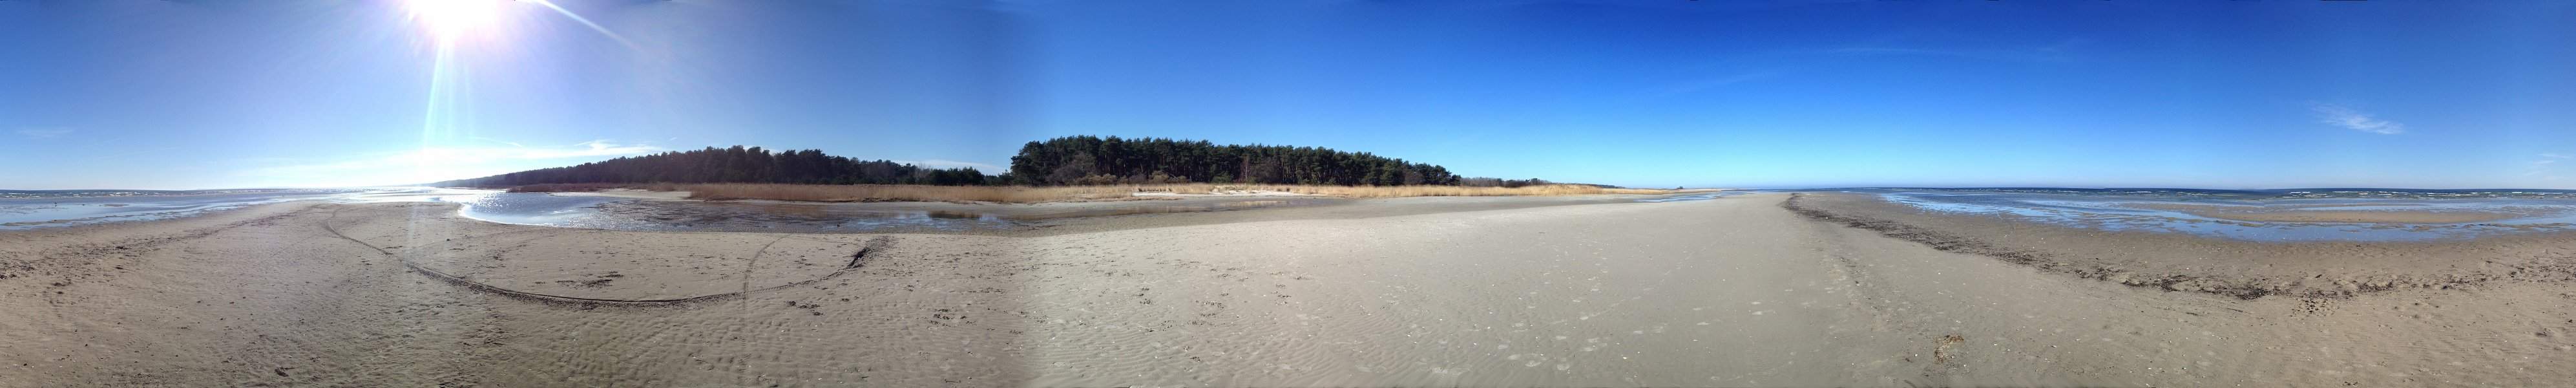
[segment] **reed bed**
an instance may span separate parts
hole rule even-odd
[[[1622,194],[1667,194],[1675,191],[1651,189],[1616,189],[1585,185],[1560,184],[1514,187],[1423,186],[1356,186],[1300,185],[1226,184],[1188,183],[1184,184],[1134,185],[1137,191],[1189,194],[1210,194],[1252,192],[1284,192],[1300,194],[1360,198],[1420,197],[1431,196],[1544,196]]]
[[[658,191],[676,191],[674,190],[659,190],[654,187],[667,189],[675,185],[667,184],[630,184],[608,183],[564,183],[562,184],[540,184],[509,187],[506,192],[518,193],[535,192],[592,192],[613,189],[640,189]]]
[[[1133,191],[1124,187],[1108,186],[1038,187],[1004,186],[863,185],[738,184],[689,184],[678,186],[676,191],[688,191],[692,199],[717,200],[746,199],[835,202],[875,202],[898,201],[1023,203],[1120,200],[1133,198]]]
[[[1028,203],[1133,200],[1154,198],[1136,197],[1135,193],[1214,194],[1275,192],[1351,198],[1374,198],[1448,196],[1542,196],[1628,194],[1650,195],[1675,193],[1680,191],[1652,189],[1620,189],[1564,184],[1510,187],[1424,186],[1358,186],[1190,183],[1039,187],[1017,186],[849,185],[764,184],[547,184],[512,187],[510,192],[579,192],[618,189],[690,192],[689,198],[707,200],[767,200],[833,202],[879,202],[902,201]]]

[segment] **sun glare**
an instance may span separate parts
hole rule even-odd
[[[452,42],[472,34],[487,33],[500,23],[502,7],[507,0],[406,0],[405,7],[409,12],[410,20],[443,43]]]

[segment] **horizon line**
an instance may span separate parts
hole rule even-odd
[[[2134,187],[2105,186],[2099,187],[2069,186],[1840,186],[1806,187],[1698,187],[1684,185],[1675,187],[1686,190],[1743,190],[1804,191],[1885,189],[1942,190],[2019,190],[2042,189],[2106,190],[2146,190],[2258,192],[2316,190],[2438,191],[2537,191],[2576,192],[2576,188],[2567,189],[2494,187],[2490,188],[2419,188],[2397,187],[2296,187],[2274,188],[2206,188],[2138,186]],[[428,187],[433,188],[447,188],[455,186],[409,185],[374,185],[370,186],[287,186],[177,189],[126,189],[104,188],[60,189],[22,189],[0,188],[0,192],[54,192],[109,191],[170,192],[198,191],[348,189]],[[1621,188],[1652,189],[1656,186],[1617,186]],[[1582,184],[1557,182],[1563,184]]]

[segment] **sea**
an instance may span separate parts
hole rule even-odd
[[[191,216],[264,204],[306,200],[348,202],[427,201],[446,196],[490,194],[496,191],[410,187],[404,188],[346,189],[283,189],[165,190],[0,190],[0,230],[12,230],[75,226],[117,222],[156,220]]]

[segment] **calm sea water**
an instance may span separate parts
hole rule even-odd
[[[328,199],[358,192],[354,190],[298,189],[256,189],[252,190],[146,191],[126,190],[0,190],[0,230],[69,226],[122,221],[153,220],[188,216],[261,204],[298,200]]]
[[[2008,189],[1857,189],[1840,191],[1874,194],[1889,201],[1931,211],[1960,214],[2007,215],[2023,220],[2090,229],[2166,232],[2255,241],[2418,241],[2472,238],[2491,235],[2576,230],[2576,190],[2411,190],[2389,189],[2310,189],[2249,191],[2164,189]],[[2373,212],[2468,212],[2513,214],[2506,219],[2476,222],[2444,223],[2345,222],[2253,222],[2213,218],[2179,211],[2159,209],[2160,205],[2216,206],[2249,211],[2279,211],[2297,209]]]
[[[156,220],[193,216],[257,205],[293,201],[326,201],[339,203],[465,201],[503,194],[498,191],[417,187],[342,189],[260,189],[161,191],[135,190],[0,190],[0,230],[11,230],[86,225],[115,222]]]

